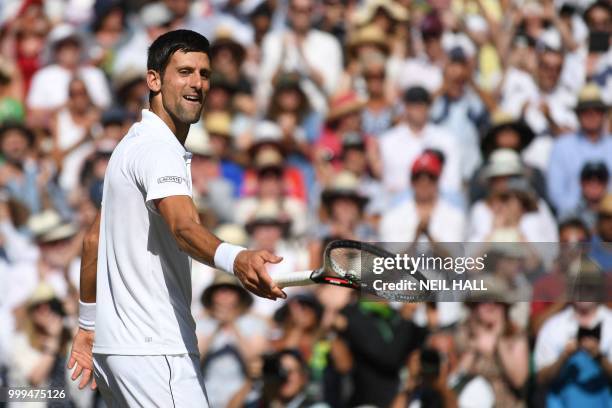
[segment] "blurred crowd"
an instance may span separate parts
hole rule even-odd
[[[179,27],[195,30],[209,38],[212,75],[201,121],[192,126],[185,146],[191,151],[194,200],[203,224],[225,241],[274,252],[285,259],[268,269],[273,273],[319,268],[326,243],[336,239],[408,243],[487,242],[589,244],[580,256],[582,271],[602,289],[612,267],[612,162],[612,99],[611,2],[604,0],[212,0],[2,0],[0,8],[0,385],[66,388],[69,399],[48,406],[104,407],[97,392],[77,389],[65,367],[77,318],[80,258],[83,236],[99,210],[106,166],[115,146],[147,107],[146,62],[148,45],[160,34]],[[523,251],[499,250],[493,268],[506,278],[495,301],[402,303],[365,301],[349,290],[328,286],[288,289],[289,300],[275,302],[251,296],[234,278],[193,261],[193,309],[208,394],[212,407],[608,407],[612,406],[612,313],[606,305],[612,293],[590,302],[568,302],[566,283],[573,279],[567,262],[550,262],[530,279],[539,302],[518,302],[508,295],[519,289],[513,271],[533,268],[534,259]]]

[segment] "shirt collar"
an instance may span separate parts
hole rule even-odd
[[[169,141],[173,146],[180,149],[181,153],[185,156],[187,152],[185,148],[178,140],[176,136],[170,129],[164,121],[156,114],[152,111],[147,109],[142,109],[142,123],[146,125],[150,125],[154,127],[160,131],[156,132],[152,132],[151,136],[159,138],[165,141]]]

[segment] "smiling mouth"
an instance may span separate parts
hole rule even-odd
[[[189,102],[192,103],[196,103],[201,104],[202,102],[202,97],[198,95],[184,95],[183,98]]]

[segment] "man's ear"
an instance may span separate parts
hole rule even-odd
[[[160,92],[161,88],[161,78],[160,73],[154,70],[149,70],[148,69],[146,78],[147,80],[147,85],[150,91],[154,93],[156,93]]]

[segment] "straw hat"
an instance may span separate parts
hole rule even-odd
[[[534,132],[531,129],[523,120],[517,119],[508,113],[501,110],[495,110],[492,116],[491,124],[482,141],[481,146],[484,156],[486,157],[496,148],[495,139],[499,132],[506,129],[512,129],[520,136],[520,144],[519,151],[521,151],[531,143],[535,136]]]
[[[28,229],[32,232],[33,236],[40,236],[50,231],[55,227],[61,225],[62,221],[61,217],[57,211],[49,209],[36,214],[30,216],[27,222]]]
[[[367,0],[356,12],[354,16],[354,22],[357,26],[361,26],[370,23],[378,11],[381,10],[388,14],[391,18],[397,22],[404,22],[408,20],[409,14],[406,8],[399,4],[391,0]]]
[[[579,113],[584,110],[589,109],[607,110],[608,108],[607,104],[603,100],[601,95],[601,91],[598,85],[592,82],[586,84],[579,93],[578,97],[578,101],[576,105],[575,110]]]
[[[361,111],[365,105],[365,103],[354,91],[346,91],[348,92],[343,92],[333,97],[330,102],[330,108],[326,118],[326,122],[331,122],[349,114]]]
[[[348,198],[356,201],[361,208],[369,201],[368,198],[361,194],[358,189],[359,187],[359,181],[353,173],[346,171],[342,171],[335,176],[330,186],[323,191],[321,198],[323,204],[329,206],[336,198]]]
[[[215,291],[221,288],[229,288],[236,291],[239,295],[242,309],[248,309],[254,301],[250,293],[242,286],[237,278],[231,274],[220,271],[215,271],[215,277],[211,285],[206,288],[202,294],[201,301],[204,306],[209,309],[212,305],[212,298]]]
[[[288,233],[291,221],[289,219],[283,212],[279,203],[273,200],[266,200],[260,202],[257,208],[245,226],[246,231],[250,234],[252,234],[254,229],[258,226],[265,225],[273,225],[281,227],[283,230],[284,234]]]
[[[213,112],[205,116],[205,123],[204,127],[208,134],[214,134],[229,137],[231,136],[231,115],[227,112]]]
[[[380,49],[384,55],[389,55],[390,49],[387,38],[380,27],[372,24],[364,27],[355,32],[349,39],[348,46],[349,53],[355,54],[357,48],[363,45],[372,45]]]
[[[210,49],[211,59],[214,59],[222,48],[228,48],[233,55],[239,66],[242,65],[246,55],[246,51],[243,45],[235,39],[230,28],[226,26],[223,26],[218,28],[215,34],[215,39],[212,44]]]
[[[67,222],[56,226],[47,232],[39,236],[36,240],[40,243],[47,243],[59,241],[71,238],[77,234],[79,230],[75,224],[71,222]]]
[[[227,223],[219,226],[214,230],[214,234],[221,240],[235,245],[246,246],[248,242],[248,236],[246,232],[242,226],[237,224],[231,224]]]
[[[282,143],[283,135],[282,129],[274,122],[265,120],[259,122],[255,127],[253,133],[253,140],[249,150],[253,158],[254,157],[258,149],[264,145],[272,145],[278,148],[282,153],[283,149]]]
[[[276,149],[271,149],[268,148],[260,150],[255,156],[254,159],[254,165],[257,170],[262,170],[272,168],[278,168],[282,169],[283,165],[284,159],[281,153]]]
[[[504,149],[498,149],[492,152],[489,158],[489,162],[483,171],[486,178],[489,178],[501,176],[506,176],[521,175],[523,172],[523,166],[519,155],[515,150],[506,148]]]
[[[191,131],[191,129],[185,142],[185,148],[189,151],[200,156],[211,157],[213,156],[213,152],[208,136],[201,131]],[[192,129],[196,130],[196,127],[192,127]]]

